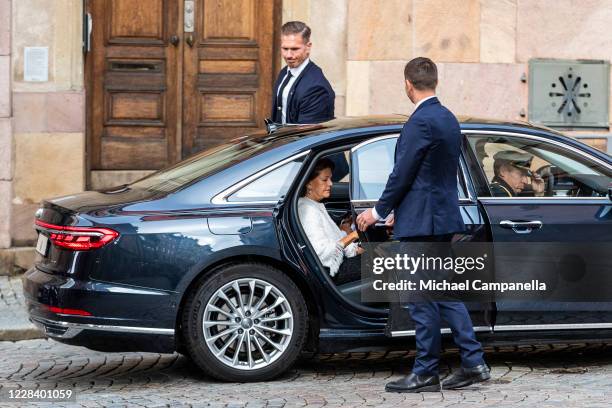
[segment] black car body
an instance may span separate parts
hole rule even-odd
[[[392,164],[393,147],[406,117],[396,116],[336,120],[318,125],[287,126],[268,134],[263,132],[236,140],[223,147],[204,152],[132,184],[104,191],[92,191],[45,201],[36,214],[40,255],[23,280],[30,319],[55,340],[100,350],[178,352],[189,354],[205,371],[221,379],[245,381],[270,378],[284,371],[303,350],[336,351],[410,346],[414,332],[410,324],[386,337],[384,330],[388,314],[385,304],[372,305],[359,303],[359,282],[336,287],[324,271],[297,219],[297,199],[307,174],[321,155],[340,154],[351,158],[351,174],[335,184],[326,206],[333,219],[339,219],[348,211],[360,212],[374,204]],[[612,174],[612,159],[608,155],[548,129],[522,123],[510,123],[462,118],[463,145],[458,180],[461,210],[471,238],[482,241],[612,242],[612,214],[608,187]],[[479,338],[488,343],[542,342],[612,338],[612,303],[545,303],[470,305],[469,310]],[[492,197],[486,161],[494,151],[509,148],[525,149],[546,159],[547,197]],[[383,227],[379,225],[367,232],[374,241]],[[525,224],[503,224],[505,220]]]

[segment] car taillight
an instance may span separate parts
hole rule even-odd
[[[49,238],[55,246],[77,251],[85,251],[100,248],[116,239],[119,235],[119,233],[109,228],[83,227],[62,226],[46,223],[37,219],[34,223],[38,226],[43,228],[49,232]]]

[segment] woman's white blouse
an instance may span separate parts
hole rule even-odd
[[[323,203],[318,202],[306,197],[301,197],[298,201],[298,212],[301,224],[310,242],[323,265],[329,268],[331,277],[335,276],[342,262],[344,256],[351,257],[357,255],[357,247],[356,243],[350,243],[345,249],[339,241],[346,235],[334,222],[329,215]]]

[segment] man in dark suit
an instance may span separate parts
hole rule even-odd
[[[330,84],[319,67],[309,59],[312,44],[310,40],[311,30],[305,23],[297,21],[292,21],[284,24],[281,29],[281,54],[287,65],[280,72],[274,85],[272,107],[272,120],[277,123],[286,123],[307,124],[323,122],[334,118],[334,106],[335,94]]]
[[[439,102],[435,95],[437,83],[437,68],[429,58],[415,58],[407,64],[404,71],[406,94],[417,107],[403,128],[396,147],[394,167],[389,177],[384,191],[375,207],[360,214],[357,220],[358,228],[363,231],[378,220],[384,219],[393,211],[386,224],[394,226],[394,236],[403,242],[426,243],[450,243],[454,233],[466,230],[459,210],[457,182],[461,137],[459,124],[454,115]],[[465,305],[457,301],[431,301],[408,302],[409,313],[414,321],[417,352],[412,372],[409,376],[387,384],[386,390],[392,392],[407,392],[440,391],[438,367],[441,340],[441,319],[447,322],[451,329],[455,343],[460,347],[462,362],[462,367],[441,385],[446,389],[454,389],[490,379],[489,370],[483,359],[482,347],[475,337],[472,323]]]
[[[274,123],[309,124],[320,123],[334,118],[335,93],[320,67],[309,59],[312,44],[310,40],[311,30],[305,23],[298,21],[291,21],[284,24],[281,29],[281,54],[287,65],[279,73],[273,89],[272,112],[271,118]],[[343,178],[349,170],[347,161],[342,152],[330,156],[335,165],[332,180],[337,181]]]

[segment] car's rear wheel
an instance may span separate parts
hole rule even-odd
[[[190,294],[186,302],[183,315],[183,333],[188,353],[201,369],[208,374],[221,380],[242,382],[267,380],[283,373],[297,358],[303,346],[307,334],[308,311],[304,300],[297,286],[283,273],[268,265],[256,263],[230,264],[218,269],[210,276],[202,280]]]

